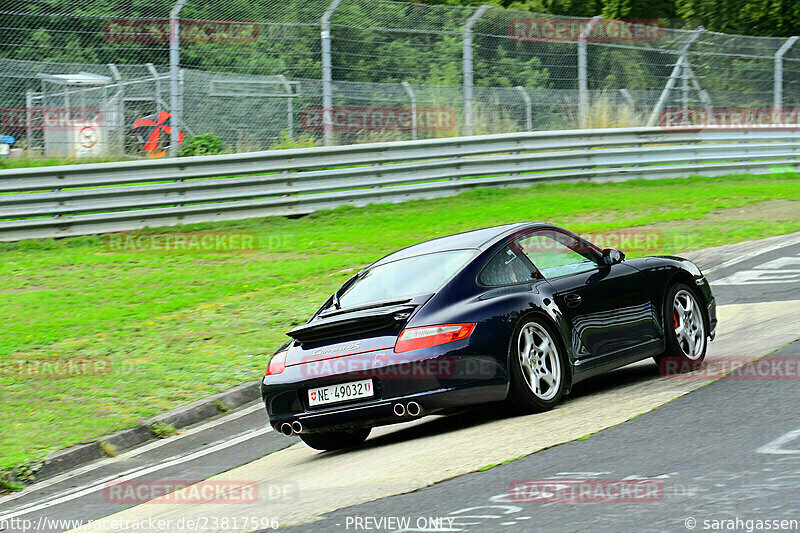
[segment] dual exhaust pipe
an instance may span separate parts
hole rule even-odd
[[[407,415],[411,417],[418,417],[422,412],[422,408],[420,404],[414,401],[411,401],[406,404],[396,403],[393,407],[394,414],[398,417],[403,417]],[[284,422],[280,427],[280,432],[286,436],[293,436],[301,433],[303,428],[302,423],[298,420],[290,422]]]
[[[398,417],[402,417],[406,415],[413,417],[419,416],[423,412],[420,404],[414,401],[411,401],[404,405],[401,403],[397,403],[393,406],[393,410],[394,414]]]
[[[296,420],[290,423],[286,422],[280,426],[280,431],[283,435],[287,436],[291,436],[302,433],[302,425],[300,421]]]

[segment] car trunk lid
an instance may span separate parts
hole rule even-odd
[[[295,328],[287,333],[294,341],[287,357],[287,366],[326,358],[346,356],[376,350],[393,348],[398,335],[415,311],[433,295],[424,295],[416,297],[372,304],[351,309],[337,309],[319,314],[307,324]]]

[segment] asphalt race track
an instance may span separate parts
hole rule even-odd
[[[56,524],[55,520],[85,520],[79,531],[120,531],[110,520],[140,521],[137,531],[189,531],[179,520],[195,519],[206,525],[202,530],[254,531],[276,526],[318,531],[370,530],[521,530],[560,531],[592,530],[685,531],[694,519],[696,530],[704,530],[704,520],[800,520],[800,419],[797,375],[754,379],[722,379],[701,370],[693,378],[663,379],[652,361],[629,366],[579,385],[553,412],[507,419],[490,408],[473,409],[450,417],[435,417],[375,430],[365,446],[355,450],[321,453],[267,429],[263,408],[256,404],[162,440],[29,487],[25,491],[0,498],[0,522],[7,525],[6,531],[23,531],[22,527],[8,527],[11,519],[28,520],[35,531],[59,531],[80,525]],[[800,329],[800,243],[795,236],[692,255],[710,277],[717,298],[720,323],[716,340],[711,343],[706,365],[736,362],[742,364],[777,350],[759,362],[776,360],[791,367],[792,358],[800,358]],[[214,476],[213,480],[256,484],[257,500],[214,503],[119,503],[108,497],[107,482],[114,480],[200,480]],[[525,480],[574,482],[645,479],[658,484],[659,496],[648,501],[578,503],[509,495],[510,483]],[[254,520],[244,523],[244,517],[276,519],[268,527]],[[85,525],[85,521],[104,518],[108,521]],[[156,528],[146,520],[165,520]]]
[[[419,530],[422,525],[440,518],[445,529],[468,531],[528,531],[567,532],[582,531],[689,531],[692,519],[700,530],[705,520],[759,520],[800,519],[800,412],[797,408],[797,382],[722,379],[651,412],[582,440],[567,443],[489,470],[455,478],[410,494],[400,495],[337,511],[314,524],[314,531],[341,531],[368,517],[408,518],[409,530]],[[559,502],[540,491],[509,491],[522,480],[552,480],[556,485],[581,480],[633,480],[638,479],[656,480],[661,493],[657,501],[603,502]],[[764,361],[794,357],[800,364],[800,341],[769,355]],[[288,531],[302,531],[302,525]]]

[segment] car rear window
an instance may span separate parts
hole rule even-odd
[[[403,259],[373,267],[366,271],[339,296],[341,307],[354,307],[372,302],[395,299],[435,292],[476,254],[476,250],[457,250],[427,254]]]

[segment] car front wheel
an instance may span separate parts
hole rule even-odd
[[[664,305],[666,352],[656,359],[659,365],[662,375],[668,375],[695,370],[701,365],[706,355],[707,345],[706,319],[704,311],[693,291],[688,285],[679,283],[672,286],[668,292]]]

